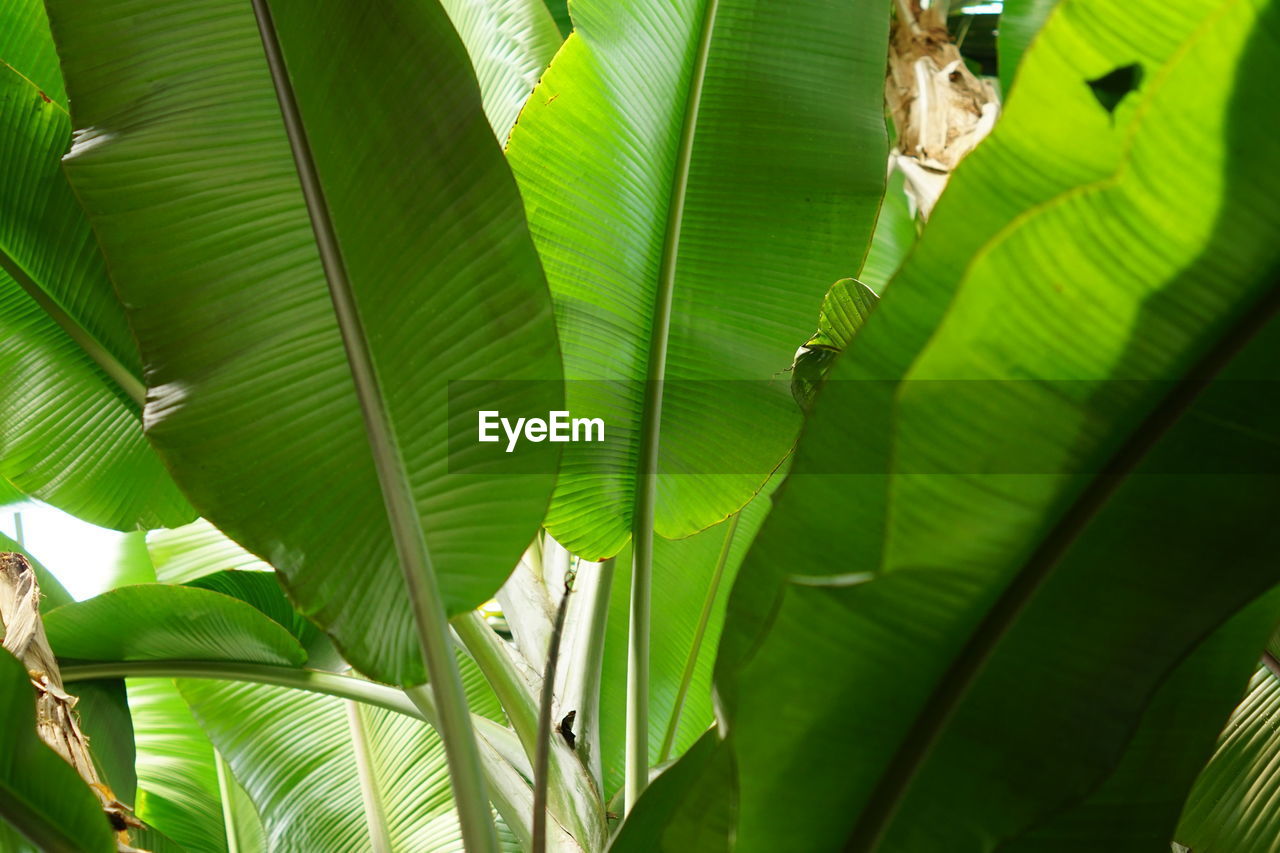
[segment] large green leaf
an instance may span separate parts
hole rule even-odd
[[[176,660],[235,661],[292,666],[300,665],[307,659],[303,647],[284,627],[262,614],[258,609],[233,597],[202,589],[156,584],[122,587],[88,600],[59,607],[47,614],[44,621],[50,644],[58,657],[89,661]]]
[[[1274,803],[1280,779],[1275,770],[1277,750],[1280,746],[1280,730],[1276,724],[1280,709],[1280,676],[1268,666],[1259,666],[1253,676],[1247,694],[1231,716],[1215,752],[1191,792],[1177,829],[1176,840],[1196,851],[1230,850],[1234,853],[1260,853],[1276,849],[1280,834]]]
[[[829,283],[857,271],[868,244],[884,182],[883,72],[889,6],[877,0],[777,4],[751,0],[573,0],[574,29],[513,128],[508,150],[556,304],[568,383],[568,408],[576,415],[602,417],[610,430],[605,443],[568,445],[546,527],[565,547],[589,560],[615,555],[650,509],[662,536],[687,536],[728,517],[761,487],[794,438],[800,412],[790,397],[784,373],[798,344],[811,332],[815,309]],[[659,472],[653,495],[642,472]]]
[[[465,51],[436,3],[314,4],[289,0],[255,4],[217,0],[172,5],[148,0],[112,0],[87,9],[77,1],[53,0],[49,5],[80,134],[65,167],[87,208],[125,300],[149,371],[148,434],[198,508],[214,524],[280,570],[303,611],[329,629],[353,665],[384,681],[421,682],[426,678],[398,563],[397,546],[415,578],[436,574],[448,611],[458,613],[490,597],[535,532],[552,480],[551,474],[457,471],[446,455],[449,381],[510,379],[480,387],[481,408],[529,414],[557,408],[559,371],[549,300],[512,180],[486,120]],[[254,10],[283,58],[269,67]],[[453,412],[458,430],[474,430],[475,411]],[[283,123],[276,86],[297,113]],[[383,495],[398,509],[390,524]],[[313,194],[309,208],[298,175]]]
[[[0,715],[5,724],[0,727],[0,818],[19,831],[45,853],[114,853],[116,846],[111,827],[97,799],[72,767],[44,743],[36,734],[35,693],[25,668],[6,651],[0,651]]]
[[[166,583],[187,583],[210,574],[227,570],[245,570],[268,571],[271,567],[243,549],[206,520],[199,520],[175,529],[162,529],[147,533],[147,548],[154,566],[157,580]]]
[[[131,679],[128,686],[130,708],[133,714],[138,754],[137,764],[140,792],[136,810],[138,817],[166,834],[192,853],[227,853],[229,833],[237,833],[238,851],[254,850],[255,830],[258,850],[262,848],[262,829],[255,812],[236,805],[234,798],[235,779],[220,777],[216,753],[171,680]],[[232,794],[230,808],[224,800],[224,794]]]
[[[275,573],[258,571],[223,571],[201,577],[189,585],[195,588],[211,590],[247,603],[287,630],[306,651],[306,666],[311,669],[344,672],[350,667],[340,656],[329,639],[290,604]]]
[[[716,730],[704,732],[680,761],[657,778],[629,815],[624,830],[618,833],[608,848],[610,853],[655,853],[659,851],[697,851],[701,853],[729,853],[734,822],[733,802],[722,793],[733,785],[732,753],[720,739]]]
[[[25,492],[94,523],[119,529],[180,524],[194,515],[144,438],[140,424],[143,389],[137,352],[88,223],[63,175],[59,161],[70,143],[71,129],[66,97],[43,5],[37,0],[0,0],[0,400],[0,476]]]
[[[498,141],[505,142],[518,114],[564,39],[544,0],[439,0],[449,15],[471,59],[483,98],[485,111]]]
[[[25,501],[27,496],[9,481],[0,476],[0,507],[8,507]]]
[[[1000,853],[1070,853],[1084,849],[1129,850],[1166,849],[1188,795],[1213,748],[1216,732],[1240,698],[1241,687],[1256,664],[1254,657],[1258,640],[1275,625],[1280,591],[1274,590],[1251,604],[1197,648],[1160,686],[1114,771],[1088,798],[998,846]],[[1196,844],[1194,850],[1246,851],[1245,844]],[[1215,793],[1207,790],[1201,804],[1215,797]]]
[[[1111,3],[1077,0],[1062,5],[1029,53],[1003,122],[956,175],[915,251],[825,386],[773,512],[738,575],[717,660],[716,694],[739,770],[737,850],[825,849],[917,851],[987,849],[1093,791],[1117,762],[1161,682],[1212,630],[1274,582],[1277,400],[1270,390],[1280,359],[1280,326],[1251,341],[1229,370],[1162,442],[1164,430],[1277,307],[1280,176],[1266,165],[1280,155],[1280,126],[1253,108],[1280,67],[1280,7],[1257,0]],[[1136,61],[1144,67],[1140,87],[1109,110],[1088,83]]]
[[[101,780],[108,785],[117,800],[131,806],[136,803],[135,734],[124,681],[119,678],[77,682],[72,690],[76,699],[75,710],[82,731],[89,741],[91,754]]]
[[[711,676],[728,593],[745,553],[769,510],[769,495],[761,494],[732,519],[684,540],[658,540],[654,557],[654,602],[650,656],[650,752],[656,764],[678,755],[696,741],[713,721]],[[623,784],[628,617],[631,566],[628,549],[616,563],[607,619],[600,702],[601,752],[606,796],[613,794]],[[673,740],[664,757],[662,749],[697,639],[698,643]],[[707,620],[700,633],[699,625],[705,609]]]
[[[434,732],[426,724],[406,716],[338,699],[261,686],[185,680],[178,683],[194,713],[257,806],[271,851],[388,850],[424,853],[462,849],[456,819],[452,809],[443,750]],[[389,846],[378,846],[372,838],[380,837]]]

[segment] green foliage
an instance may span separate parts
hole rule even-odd
[[[1007,94],[1011,91],[1015,78],[1015,74],[1024,54],[1060,0],[1004,0],[999,22],[999,31],[997,40],[999,76],[1002,91]]]
[[[36,730],[34,689],[23,666],[6,651],[0,651],[0,717],[5,722],[0,728],[0,817],[45,853],[113,853],[116,848],[111,828],[96,798],[70,765],[38,738]]]
[[[210,574],[226,570],[246,570],[269,571],[271,567],[246,551],[203,518],[177,529],[159,529],[147,534],[147,548],[156,573],[155,579],[165,583],[188,583]]]
[[[824,298],[818,316],[818,329],[797,352],[792,363],[791,391],[796,401],[807,413],[821,384],[840,353],[848,347],[873,310],[878,300],[876,293],[860,281],[848,277],[833,284]]]
[[[112,26],[134,6],[131,0],[85,8],[56,0],[49,4],[79,127],[88,128],[66,160],[67,173],[89,209],[151,372],[148,434],[204,516],[282,572],[302,610],[331,628],[348,661],[386,682],[420,683],[426,678],[395,548],[427,548],[449,610],[457,613],[490,597],[534,533],[552,477],[448,473],[446,380],[549,380],[505,383],[490,399],[494,408],[528,412],[555,409],[559,371],[546,286],[520,214],[518,195],[481,107],[466,55],[443,12],[434,4],[403,2],[372,16],[355,6],[270,5],[329,219],[341,249],[323,265],[327,245],[312,226],[251,5],[217,0],[153,10],[145,29]],[[382,489],[411,501],[417,511],[391,525]],[[364,420],[383,423],[395,440],[371,447]],[[349,358],[349,349],[372,359],[371,374]],[[203,45],[199,67],[190,66],[191,44]]]
[[[897,271],[914,245],[918,235],[917,223],[904,188],[904,178],[900,170],[895,170],[888,180],[872,240],[858,280],[879,295]]]
[[[1250,393],[1248,379],[1273,378],[1280,328],[1249,339],[1275,308],[1276,284],[1274,133],[1250,108],[1277,67],[1277,7],[1266,4],[1141,3],[1120,7],[1086,1],[1064,6],[1027,56],[1013,102],[994,134],[959,171],[918,247],[824,388],[776,507],[738,575],[720,648],[715,687],[738,770],[736,849],[982,849],[986,838],[1012,839],[1029,824],[1091,793],[1113,766],[1164,678],[1214,628],[1270,586],[1277,531],[1268,521],[1275,480],[1240,460],[1273,457],[1263,436],[1276,434],[1275,396]],[[1109,113],[1087,83],[1135,58],[1147,68],[1142,88]],[[1229,362],[1223,381],[1160,441],[1196,389]],[[1255,657],[1261,635],[1234,644],[1235,666]]]
[[[1231,716],[1211,760],[1196,783],[1177,829],[1176,839],[1194,850],[1229,850],[1241,853],[1256,853],[1273,848],[1277,837],[1276,815],[1272,803],[1278,780],[1274,768],[1278,748],[1276,716],[1280,711],[1280,677],[1269,666],[1259,666],[1249,683],[1247,694]]]
[[[483,98],[485,112],[499,141],[504,143],[520,111],[563,39],[557,21],[542,0],[492,0],[488,3],[469,0],[441,0],[441,5],[448,14],[471,59]]]
[[[231,661],[296,666],[306,661],[306,651],[290,633],[249,604],[220,593],[189,587],[154,584],[122,587],[86,601],[65,605],[45,615],[45,625],[51,646],[60,657],[91,661],[149,660],[156,659]]]
[[[727,597],[745,552],[768,512],[775,481],[736,516],[687,539],[656,542],[654,558],[654,601],[650,680],[652,694],[649,737],[650,752],[657,764],[683,752],[713,723],[711,675]],[[622,786],[630,567],[629,548],[617,559],[610,597],[601,684],[600,713],[605,791],[611,795]],[[700,618],[706,607],[708,621],[696,653],[673,738],[674,751],[664,758],[662,749],[676,709],[681,684],[693,654]]]
[[[130,679],[129,700],[133,715],[138,752],[138,774],[141,791],[136,808],[136,814],[193,853],[227,853],[229,832],[237,832],[238,850],[254,850],[253,835],[258,835],[257,849],[262,850],[261,827],[252,808],[223,801],[224,792],[233,792],[236,782],[220,777],[217,755],[171,680]],[[233,828],[224,822],[225,817],[233,817]]]
[[[392,849],[409,851],[460,849],[456,815],[452,814],[447,771],[439,739],[421,720],[331,697],[299,694],[284,688],[185,680],[178,683],[198,719],[260,810],[269,850],[307,851]],[[386,833],[387,849],[370,842],[370,832]]]
[[[194,515],[145,441],[141,429],[142,369],[122,307],[113,291],[88,222],[59,168],[72,132],[66,97],[43,7],[38,0],[0,1],[0,222],[0,400],[0,478],[24,492],[99,525],[121,529],[181,524]]]
[[[507,148],[555,301],[564,355],[569,410],[599,413],[624,443],[568,445],[546,527],[564,546],[588,560],[616,555],[631,535],[636,513],[654,504],[655,530],[668,538],[686,537],[736,512],[760,488],[793,441],[800,416],[780,376],[812,325],[813,310],[828,284],[857,270],[871,232],[886,173],[881,73],[886,49],[888,5],[882,2],[771,4],[750,0],[609,3],[605,0],[573,0],[574,29],[521,115]],[[645,485],[644,471],[659,472],[655,497],[636,500]]]
[[[78,603],[38,564],[46,628],[104,780],[147,824],[132,839],[153,852],[529,850],[541,681],[558,604],[569,594],[552,703],[552,743],[547,814],[555,853],[820,851],[1062,853],[1071,850],[1273,850],[1277,661],[1257,656],[1277,622],[1280,320],[1280,121],[1264,107],[1280,65],[1278,0],[1006,0],[997,29],[1004,116],[955,174],[926,227],[886,165],[885,56],[891,3],[880,0],[571,0],[507,0],[422,0],[320,4],[299,0],[46,0],[0,1],[0,506],[32,496],[129,533],[98,597]],[[36,734],[29,674],[1,653],[0,849],[108,851],[115,845],[96,798]],[[472,455],[477,409],[521,417],[562,409],[606,420],[607,443],[540,446],[541,461]],[[994,72],[993,15],[951,4],[969,68]],[[471,610],[497,595],[509,645]]]
[[[562,35],[567,37],[572,29],[572,23],[568,6],[568,0],[546,0],[546,4],[558,27]]]

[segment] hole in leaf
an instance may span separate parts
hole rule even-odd
[[[1105,75],[1087,82],[1096,99],[1109,113],[1113,113],[1125,96],[1140,87],[1143,71],[1142,66],[1136,63],[1117,68]]]

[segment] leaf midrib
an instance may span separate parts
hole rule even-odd
[[[648,781],[648,708],[649,624],[651,601],[651,565],[657,492],[656,477],[665,373],[676,272],[696,127],[719,0],[707,0],[686,101],[684,117],[670,193],[662,258],[655,296],[640,427],[640,446],[632,510],[633,563],[629,639],[629,668],[637,677],[628,677],[627,788],[626,797],[628,808]]]
[[[7,248],[0,246],[0,265],[41,308],[103,371],[122,392],[140,408],[145,404],[145,386],[135,374],[121,362],[86,328],[59,305],[35,280]],[[57,101],[50,99],[36,83],[8,62],[0,59],[0,68],[7,70],[38,93],[63,114],[67,116],[67,109]]]
[[[79,347],[103,372],[110,381],[129,399],[140,408],[145,404],[146,388],[142,381],[105,347],[92,333],[65,310],[42,288],[5,247],[0,246],[0,266],[18,285]]]
[[[844,848],[847,853],[868,853],[875,850],[890,826],[917,772],[927,759],[944,728],[1001,639],[1059,561],[1132,470],[1240,348],[1280,309],[1280,287],[1261,297],[1252,312],[1245,311],[1234,328],[1222,338],[1189,370],[1183,380],[1151,410],[1094,480],[1076,498],[1022,566],[935,685],[927,701],[870,794]],[[1140,103],[1115,172],[1098,181],[1064,191],[1023,211],[982,245],[975,257],[983,255],[1034,214],[1090,188],[1113,184],[1129,163],[1133,143],[1150,98]],[[1168,57],[1150,88],[1153,92],[1191,48],[1237,0],[1223,0]],[[1268,273],[1280,277],[1280,268]],[[965,265],[971,270],[976,260]]]
[[[398,445],[392,418],[379,382],[368,337],[357,304],[269,4],[266,0],[252,0],[252,7],[308,214],[365,426],[366,436],[414,621],[415,630],[439,717],[437,729],[444,746],[465,846],[478,852],[497,850],[497,837],[480,769],[480,755],[452,649],[444,602],[419,516],[413,486]]]
[[[1152,448],[1158,443],[1239,351],[1280,312],[1280,286],[1274,286],[1253,305],[1245,308],[1229,330],[1211,346],[1142,420],[1094,478],[1071,503],[1017,572],[940,678],[865,805],[844,849],[853,853],[867,853],[876,849],[892,822],[915,777],[928,758],[949,721],[1001,641],[1071,547]],[[1280,269],[1271,269],[1268,274],[1273,280],[1280,276]]]

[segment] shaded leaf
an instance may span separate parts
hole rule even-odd
[[[1262,328],[1280,300],[1278,177],[1267,165],[1280,155],[1280,126],[1253,108],[1280,67],[1280,7],[1262,2],[1080,2],[1063,5],[1030,52],[1003,120],[957,173],[921,240],[849,353],[838,361],[813,410],[789,477],[735,584],[715,672],[718,705],[739,769],[738,849],[981,850],[1089,796],[1117,765],[1163,680],[1211,631],[1274,583],[1276,434],[1280,401],[1267,392],[1280,360],[1280,325]],[[1147,69],[1147,83],[1112,116],[1084,83],[1135,60]]]
[[[116,847],[114,835],[97,799],[72,767],[44,743],[37,735],[35,714],[36,696],[24,667],[6,651],[0,651],[0,715],[5,724],[0,727],[0,817],[45,853],[114,853]]]
[[[732,519],[684,540],[658,540],[655,545],[650,657],[650,754],[657,762],[674,711],[680,685],[692,651],[701,612],[711,596],[709,619],[683,703],[670,757],[676,757],[695,742],[713,722],[711,679],[726,601],[742,559],[769,510],[774,480],[764,493],[744,507],[735,525]],[[623,785],[630,577],[631,562],[628,548],[617,562],[611,588],[601,683],[600,716],[603,773],[606,795],[611,795]],[[733,536],[719,579],[715,574],[727,535]]]

